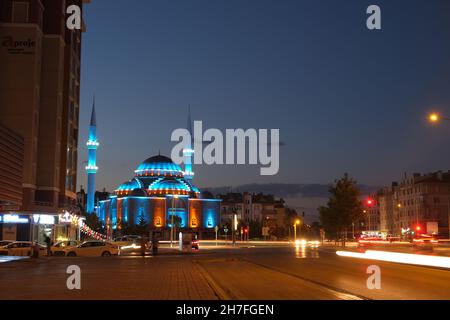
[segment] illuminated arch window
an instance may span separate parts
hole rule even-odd
[[[155,220],[155,225],[156,227],[160,227],[162,226],[161,217],[156,217]]]

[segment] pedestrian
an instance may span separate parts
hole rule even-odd
[[[140,243],[141,245],[140,249],[141,253],[141,256],[144,257],[145,257],[146,249],[146,240],[144,236],[142,236],[141,239]]]
[[[158,240],[155,234],[154,236],[153,234],[152,239],[152,255],[155,256],[158,254]]]
[[[40,248],[38,243],[36,242],[34,242],[32,249],[32,258],[39,258],[39,254]]]
[[[45,241],[47,249],[47,256],[51,256],[51,241],[50,237],[46,235],[45,237]]]

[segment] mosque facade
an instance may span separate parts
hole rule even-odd
[[[170,158],[162,155],[158,155],[151,157],[139,164],[135,171],[132,179],[121,184],[107,200],[99,202],[96,213],[104,225],[113,230],[119,230],[124,226],[148,225],[151,230],[164,232],[171,228],[173,221],[177,229],[196,231],[200,236],[207,234],[211,235],[215,233],[215,228],[220,222],[220,205],[221,199],[216,199],[208,192],[203,192],[192,182],[194,175],[192,164],[193,152],[190,141],[183,150],[184,160],[184,170]]]

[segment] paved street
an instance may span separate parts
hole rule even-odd
[[[450,299],[450,270],[341,257],[337,256],[333,248],[299,248],[284,246],[248,246],[243,248],[225,248],[221,247],[204,249],[201,254],[181,255],[162,255],[155,257],[69,258],[42,258],[36,261],[31,259],[0,263],[0,299],[397,299]],[[70,291],[66,287],[66,267],[73,264],[78,265],[82,273],[82,289]],[[369,265],[378,265],[381,270],[381,290],[369,290],[366,285],[367,277],[366,270]]]

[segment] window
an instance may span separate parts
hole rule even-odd
[[[12,22],[22,23],[26,23],[29,22],[29,3],[27,2],[15,2],[13,3],[12,12]]]

